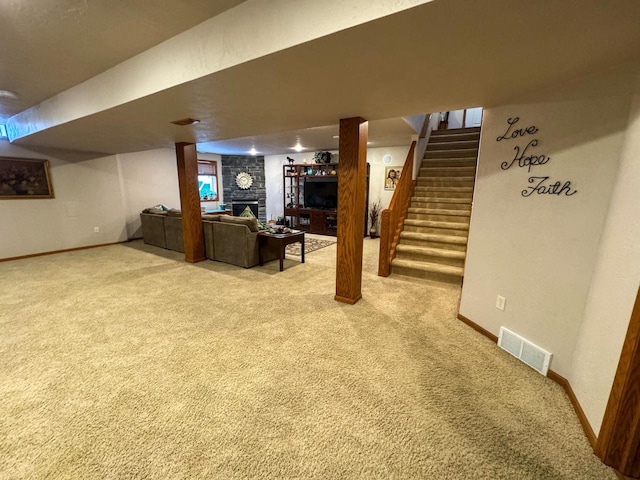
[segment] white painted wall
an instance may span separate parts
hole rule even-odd
[[[369,202],[370,204],[379,199],[382,205],[382,209],[387,208],[393,195],[393,191],[388,190],[384,190],[385,174],[385,167],[390,166],[403,166],[409,151],[410,145],[404,147],[392,147],[370,148],[367,151],[367,161],[370,165],[370,181]],[[392,157],[391,163],[387,165],[382,162],[386,154]]]
[[[158,149],[154,150],[116,155],[121,177],[121,195],[126,215],[125,219],[128,238],[141,238],[142,234],[139,214],[143,209],[159,204],[163,204],[173,208],[180,208],[176,153],[174,149]]]
[[[99,112],[273,53],[364,23],[426,3],[432,0],[395,0],[391,2],[371,2],[367,0],[272,0],[268,3],[261,0],[249,0],[137,55],[96,76],[20,113],[7,122],[8,135],[13,140],[41,130]],[[286,28],[286,35],[281,34]]]
[[[22,199],[0,200],[0,258],[5,258],[78,247],[122,241],[127,238],[124,220],[124,211],[120,193],[120,184],[116,159],[112,156],[82,161],[68,161],[36,153],[1,141],[0,146],[0,156],[27,158],[47,158],[50,162],[50,173],[55,199]],[[96,226],[100,228],[98,235],[93,231]]]
[[[640,166],[636,160],[640,146],[640,82],[636,67],[625,65],[548,91],[529,95],[518,104],[485,109],[465,276],[459,313],[495,334],[504,325],[553,353],[551,369],[568,379],[594,431],[599,431],[640,278],[640,252],[637,241],[640,233],[638,191],[640,187]],[[500,169],[501,162],[513,158],[513,145],[526,145],[526,139],[495,142],[506,129],[506,117],[521,117],[519,126],[536,125],[540,130],[533,136],[541,141],[536,150],[553,158],[546,165],[532,167],[532,175],[544,174],[562,180],[571,180],[578,193],[571,197],[539,196],[524,199],[519,192],[528,186],[526,168]],[[497,293],[508,298],[504,313],[495,308]]]
[[[618,363],[620,354],[640,281],[640,202],[637,195],[640,190],[640,162],[637,157],[640,147],[640,80],[639,76],[621,156],[620,166],[601,242],[590,290],[588,294],[582,327],[577,341],[570,378],[572,387],[595,432],[599,432]]]
[[[551,369],[571,380],[574,352],[579,335],[604,224],[615,179],[627,122],[630,95],[627,72],[618,71],[580,80],[549,91],[531,95],[518,104],[485,109],[464,283],[460,308],[460,313],[496,335],[503,325],[553,353]],[[570,180],[579,193],[572,196],[536,195],[525,199],[520,192],[527,188],[530,175],[550,175],[554,180]],[[540,140],[535,153],[549,155],[552,160],[545,165],[533,167],[529,175],[526,168],[512,167],[506,171],[501,169],[501,163],[512,159],[515,145],[525,146],[532,137]],[[521,117],[519,126],[536,125],[540,132],[522,139],[497,142],[496,138],[506,131],[508,117]],[[506,309],[503,313],[495,308],[497,294],[507,297]],[[606,352],[614,358],[620,352]]]
[[[405,121],[413,130],[418,135],[421,131],[425,121],[426,121],[429,114],[417,114],[413,115],[402,117]]]
[[[267,211],[267,219],[273,219],[282,216],[284,212],[282,166],[289,164],[287,157],[293,158],[296,164],[313,163],[313,151],[300,153],[265,156],[266,197]],[[384,190],[385,165],[383,161],[384,156],[388,154],[393,158],[390,166],[404,165],[410,146],[404,147],[393,147],[371,148],[367,149],[367,161],[370,165],[370,182],[369,203],[381,199],[383,209],[387,207],[394,192]],[[332,151],[336,156],[338,151]]]
[[[55,195],[55,199],[38,199],[0,200],[0,258],[6,258],[93,245],[117,242],[141,236],[139,214],[142,209],[158,204],[179,208],[180,204],[175,149],[164,149],[116,155],[87,160],[71,161],[40,154],[0,141],[0,156],[28,158],[46,158],[50,161],[52,182]],[[214,155],[204,155],[200,158],[216,159]],[[101,230],[97,235],[93,230],[96,226]]]

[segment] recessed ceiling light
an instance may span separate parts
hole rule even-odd
[[[254,148],[256,147],[252,147],[249,151],[248,153],[252,155],[256,155],[258,153],[256,149]]]
[[[7,90],[0,90],[0,97],[16,99],[18,98],[18,95],[14,92]]]
[[[200,123],[200,120],[195,119],[191,118],[187,118],[179,120],[173,121],[171,123],[181,126],[185,126],[192,125]]]
[[[302,152],[300,151],[304,150],[304,147],[298,142],[292,149],[298,152]]]

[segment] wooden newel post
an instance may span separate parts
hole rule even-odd
[[[182,222],[185,257],[186,262],[195,263],[205,260],[204,238],[198,184],[198,171],[196,145],[191,143],[175,143],[176,151],[180,197],[182,216]]]
[[[340,126],[338,184],[338,211],[336,281],[336,291],[335,300],[354,305],[362,296],[361,292],[363,245],[365,217],[366,189],[366,177],[367,165],[366,161],[368,130],[368,122],[360,117],[340,119]]]
[[[391,211],[388,209],[384,209],[381,214],[380,250],[379,251],[379,268],[378,275],[386,277],[390,275],[390,245],[392,233],[391,218]]]

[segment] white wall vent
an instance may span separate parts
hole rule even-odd
[[[502,326],[499,333],[498,345],[506,351],[522,361],[540,373],[546,376],[549,366],[552,354],[537,346]]]

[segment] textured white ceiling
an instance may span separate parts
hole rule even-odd
[[[0,1],[0,90],[11,90],[20,96],[16,99],[0,99],[0,121],[96,75],[119,63],[208,19],[243,2],[243,0],[15,0]]]
[[[208,144],[203,150],[242,149],[242,153],[255,144],[257,151],[290,147],[291,138],[311,132],[309,149],[332,148],[325,135],[308,128],[336,125],[339,119],[357,115],[373,120],[480,105],[489,106],[507,103],[522,95],[625,62],[637,62],[640,57],[640,2],[634,0],[603,2],[596,0],[539,1],[511,0],[437,0],[430,3],[310,41],[226,69],[25,137],[15,143],[26,146],[48,146],[105,152],[124,152],[171,146],[177,140]],[[170,121],[190,116],[203,121],[193,127],[175,127]],[[42,40],[40,56],[56,57],[55,52]],[[388,134],[388,145],[397,145],[398,137]],[[281,35],[287,35],[287,25],[282,26]],[[37,74],[46,77],[43,67]],[[108,44],[99,48],[109,50]]]

